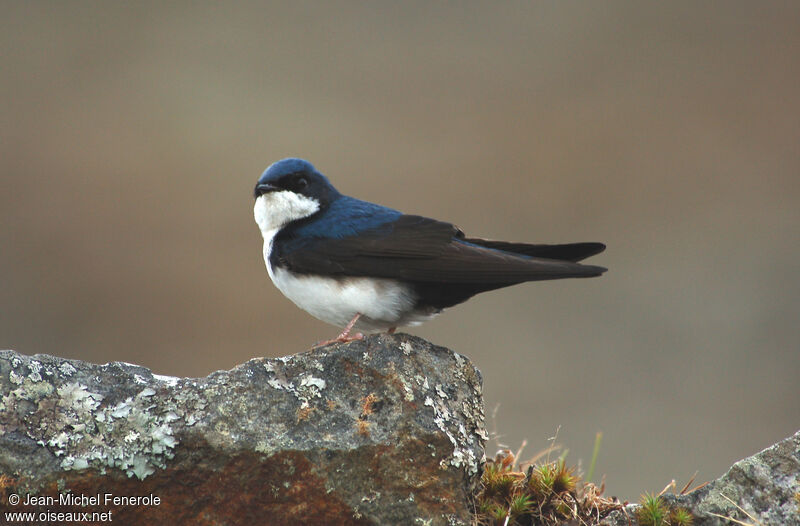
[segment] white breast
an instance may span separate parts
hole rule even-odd
[[[415,298],[413,294],[408,288],[393,280],[368,278],[353,278],[335,279],[310,275],[294,275],[282,268],[274,268],[269,270],[273,281],[280,291],[298,306],[319,319],[342,328],[358,313],[363,314],[356,326],[362,330],[380,330],[407,324],[414,322],[407,317],[413,311]]]

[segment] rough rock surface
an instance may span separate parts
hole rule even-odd
[[[752,456],[737,462],[723,476],[698,490],[684,496],[664,495],[665,502],[671,506],[681,506],[691,511],[694,517],[694,526],[719,526],[735,524],[750,524],[764,526],[800,526],[800,430],[792,436]],[[600,523],[607,526],[629,526],[628,517],[635,517],[637,505],[630,505],[626,511],[628,516],[620,512],[615,512]]]
[[[465,357],[409,335],[381,335],[278,359],[256,358],[230,371],[219,371],[200,379],[164,377],[138,366],[122,363],[97,365],[45,355],[27,356],[10,351],[0,351],[0,511],[32,512],[39,523],[60,523],[76,518],[55,513],[91,514],[80,518],[101,522],[106,512],[114,522],[125,524],[253,525],[258,524],[470,524],[469,500],[477,481],[485,438],[480,374]],[[120,497],[141,497],[145,499],[121,501]],[[12,506],[15,494],[24,501]]]

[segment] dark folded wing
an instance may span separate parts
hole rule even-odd
[[[453,225],[418,216],[404,215],[394,221],[361,233],[357,236],[334,239],[313,239],[290,243],[288,248],[275,254],[280,264],[300,273],[391,278],[419,282],[458,283],[493,283],[499,286],[526,281],[595,276],[604,272],[605,268],[540,257],[521,256],[466,240],[460,230]]]

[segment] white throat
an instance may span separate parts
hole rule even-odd
[[[320,207],[316,200],[290,191],[276,191],[261,195],[256,199],[254,207],[254,218],[261,231],[265,241],[268,242],[278,230],[293,221],[307,217],[318,211]]]
[[[254,207],[254,218],[261,231],[264,242],[263,247],[263,256],[270,278],[275,281],[272,267],[269,261],[274,237],[279,230],[292,221],[307,217],[319,210],[319,203],[315,200],[302,195],[287,191],[275,191],[260,196],[256,199]]]

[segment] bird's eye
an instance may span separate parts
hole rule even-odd
[[[300,177],[295,182],[297,189],[301,190],[307,187],[308,186],[308,182],[306,178],[304,177]]]

